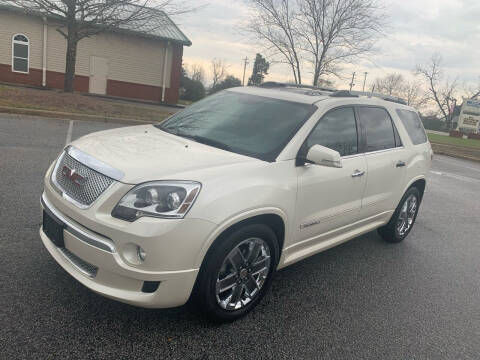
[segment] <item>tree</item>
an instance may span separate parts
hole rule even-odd
[[[191,67],[191,78],[192,80],[201,82],[203,85],[205,82],[205,71],[203,67],[201,65],[197,64],[193,64]]]
[[[428,63],[421,65],[417,65],[417,74],[420,74],[424,79],[428,88],[428,100],[436,105],[446,122],[447,129],[451,129],[453,114],[456,103],[456,99],[454,97],[458,86],[456,78],[452,81],[443,79],[443,73],[441,69],[441,55],[437,54],[434,54]]]
[[[192,101],[197,101],[205,97],[206,93],[205,87],[203,86],[202,82],[188,78],[185,80],[184,90],[181,98],[185,100]]]
[[[263,83],[264,77],[264,75],[268,74],[269,64],[266,60],[261,54],[257,53],[253,67],[252,74],[248,81],[248,85],[259,85]]]
[[[395,96],[401,97],[405,84],[405,80],[402,74],[393,73],[381,78],[376,78],[375,83],[375,91],[386,95]]]
[[[329,88],[333,88],[334,85],[333,82],[327,79],[323,79],[322,78],[318,79],[316,86],[320,87]]]
[[[223,81],[226,75],[227,67],[227,66],[224,61],[220,59],[214,58],[211,63],[212,79],[212,83],[211,87],[214,88],[222,81]]]
[[[214,86],[213,85],[211,89],[210,92],[212,94],[219,91],[230,88],[235,87],[241,86],[241,80],[231,75],[227,75],[224,80],[218,83]]]
[[[307,53],[313,66],[313,86],[318,85],[319,78],[323,75],[332,75],[339,76],[340,64],[371,52],[374,43],[384,27],[384,15],[376,0],[299,0],[298,27],[298,32],[303,41],[302,46]]]
[[[441,131],[445,130],[445,122],[440,119],[435,115],[431,115],[427,116],[421,116],[421,119],[425,129],[437,131]]]
[[[302,84],[301,68],[305,60],[312,64],[313,84],[317,85],[320,78],[324,75],[339,75],[342,63],[350,62],[354,59],[372,52],[374,43],[384,28],[385,17],[379,4],[379,0],[245,0],[252,8],[250,19],[244,26],[245,31],[250,34],[256,42],[262,45],[269,59],[285,63],[290,66],[296,83]]]
[[[381,78],[377,78],[375,81],[375,92],[387,95],[394,96],[404,99],[408,105],[418,108],[426,104],[426,98],[420,82],[417,80],[407,81],[402,74],[393,73]]]
[[[301,57],[299,39],[297,28],[296,11],[297,9],[295,0],[246,0],[251,7],[251,13],[249,22],[243,28],[256,40],[264,44],[265,51],[269,52],[272,58],[281,58],[280,62],[286,63],[290,66],[296,83],[302,84],[301,71]]]
[[[66,40],[67,44],[64,84],[64,91],[72,92],[74,87],[77,47],[80,40],[108,31],[124,28],[131,30],[135,30],[149,24],[151,20],[164,17],[163,10],[172,13],[184,12],[189,10],[172,7],[174,0],[162,0],[154,3],[149,0],[6,0],[6,2],[23,9],[27,12],[39,12],[55,18],[55,23],[59,24],[57,30]]]
[[[465,94],[468,99],[478,99],[476,98],[480,97],[480,76],[479,79],[478,83],[474,85],[472,84],[468,84],[464,83],[463,88],[463,90]]]
[[[202,82],[198,80],[195,80],[189,77],[186,70],[182,65],[182,70],[180,82],[180,98],[183,100],[193,101],[197,101],[205,97],[206,91],[204,86]]]

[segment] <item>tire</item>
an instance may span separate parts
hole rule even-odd
[[[397,243],[402,241],[407,237],[414,225],[418,212],[422,197],[419,189],[415,187],[411,187],[406,191],[388,224],[378,229],[379,235],[386,241],[390,243]],[[415,208],[412,212],[412,202],[413,198],[415,202]],[[407,227],[401,227],[402,221],[406,221]],[[410,202],[405,205],[406,201]],[[404,212],[406,208],[407,213]]]
[[[274,232],[268,226],[261,224],[248,224],[222,237],[216,242],[208,253],[199,273],[191,299],[196,308],[210,319],[221,322],[233,321],[245,315],[255,307],[263,297],[270,286],[278,261],[279,254],[278,241]],[[228,289],[223,292],[218,293],[223,289]],[[227,286],[234,286],[229,290]],[[240,296],[240,300],[234,301]],[[235,285],[230,284],[235,281]]]

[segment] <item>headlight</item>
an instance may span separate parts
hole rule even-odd
[[[137,186],[128,192],[119,202],[112,212],[112,216],[121,219],[128,221],[133,221],[144,216],[164,218],[183,218],[194,202],[199,192],[201,187],[200,183],[188,181],[156,181],[142,184]]]

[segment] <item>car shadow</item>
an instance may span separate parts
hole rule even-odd
[[[270,290],[257,308],[245,317],[236,322],[248,321],[253,318],[262,320],[268,323],[269,319],[278,317],[277,311],[288,308],[288,312],[279,316],[294,319],[299,317],[299,313],[314,306],[328,305],[329,297],[338,293],[342,294],[355,292],[355,287],[362,287],[366,274],[371,274],[372,266],[375,270],[376,259],[395,258],[397,262],[402,260],[404,250],[398,246],[385,243],[374,231],[333,248],[310,257],[281,270],[276,273]],[[186,305],[181,307],[169,309],[145,309],[132,306],[108,299],[92,292],[77,282],[72,282],[71,289],[75,294],[76,302],[83,301],[81,318],[94,319],[97,325],[106,326],[119,322],[126,324],[140,324],[145,331],[156,331],[162,326],[170,327],[173,322],[178,327],[186,326],[207,329],[214,329],[232,325],[230,324],[220,324],[207,319],[197,311]],[[56,273],[56,277],[64,281],[58,281],[59,286],[66,285],[64,280],[68,275],[60,269]]]

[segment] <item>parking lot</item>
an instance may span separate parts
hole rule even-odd
[[[479,359],[480,352],[480,164],[436,155],[427,183],[427,189],[416,224],[408,238],[401,244],[386,244],[375,231],[282,270],[276,274],[271,290],[260,305],[248,316],[231,324],[213,324],[186,309],[147,310],[125,305],[96,295],[76,281],[57,264],[42,245],[38,233],[41,221],[40,198],[44,173],[69,139],[75,139],[87,133],[124,125],[44,119],[0,114],[0,346],[0,358],[34,358],[225,359],[291,359],[298,358],[359,359]]]

